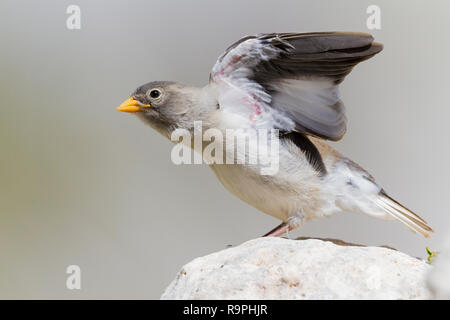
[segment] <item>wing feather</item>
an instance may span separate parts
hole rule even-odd
[[[339,140],[344,134],[346,130],[345,108],[339,97],[338,86],[351,71],[354,66],[360,62],[368,59],[382,50],[382,44],[374,43],[372,36],[362,33],[336,32],[320,32],[316,33],[276,33],[245,37],[230,46],[218,60],[214,67],[209,80],[219,88],[219,103],[222,109],[238,115],[241,120],[237,126],[275,127],[286,132],[296,131],[330,140]]]

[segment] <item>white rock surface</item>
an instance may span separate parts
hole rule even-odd
[[[447,239],[445,245],[438,255],[433,260],[433,269],[430,273],[428,277],[428,286],[433,295],[434,299],[450,299],[450,239]]]
[[[378,247],[347,246],[337,245],[331,242],[314,239],[302,240],[294,240],[268,237],[255,239],[238,246],[195,259],[183,267],[162,295],[160,299],[428,299],[432,297],[426,286],[426,275],[431,266],[424,261],[394,250]]]

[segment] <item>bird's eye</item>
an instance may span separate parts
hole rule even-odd
[[[154,89],[150,91],[150,97],[153,98],[157,98],[161,95],[161,91],[156,89]]]

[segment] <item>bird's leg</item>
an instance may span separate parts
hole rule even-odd
[[[289,231],[295,230],[303,225],[303,221],[304,219],[303,215],[300,215],[296,216],[292,216],[288,218],[288,222],[284,222],[264,235],[262,236],[265,237],[270,237],[268,236],[276,237],[280,236],[286,233],[289,235]]]
[[[268,236],[276,237],[280,236],[285,233],[288,232],[289,226],[287,223],[283,222],[278,226],[270,231],[264,235],[262,236],[265,237],[270,237]]]

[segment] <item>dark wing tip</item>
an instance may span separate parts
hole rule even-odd
[[[370,47],[374,39],[372,35],[360,32],[334,32],[321,32],[299,33],[280,33],[262,34],[258,35],[258,39],[269,41],[276,45],[276,42],[283,43],[289,43],[294,52],[298,54],[305,54],[318,53],[337,50],[350,50],[359,48]]]
[[[372,48],[374,48],[374,54],[376,54],[382,51],[384,47],[384,45],[380,43],[376,42],[372,42]]]

